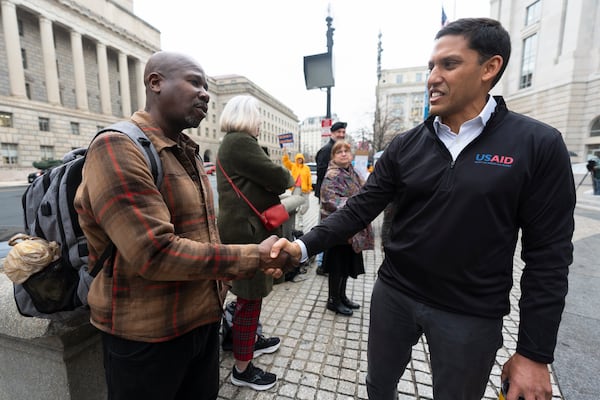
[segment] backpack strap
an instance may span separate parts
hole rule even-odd
[[[98,131],[94,139],[101,134],[106,132],[113,131],[121,132],[129,137],[137,146],[142,152],[151,170],[156,186],[160,189],[163,179],[163,173],[162,164],[156,149],[146,135],[137,125],[130,121],[120,121]]]
[[[120,121],[98,131],[92,140],[94,140],[103,133],[113,131],[119,132],[128,136],[136,145],[141,151],[145,158],[153,176],[157,188],[161,187],[163,180],[163,170],[161,161],[157,151],[151,141],[141,129],[137,125],[130,121]],[[94,277],[101,271],[105,263],[109,258],[112,259],[115,255],[117,250],[115,244],[111,241],[91,270],[90,275]],[[110,275],[112,275],[112,261],[111,268]]]

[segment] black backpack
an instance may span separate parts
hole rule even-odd
[[[34,180],[26,190],[22,198],[25,232],[30,235],[57,242],[61,248],[61,257],[42,270],[32,275],[23,284],[14,284],[14,296],[19,311],[22,315],[49,318],[62,318],[62,312],[74,310],[87,304],[87,294],[93,278],[98,274],[105,262],[114,255],[115,250],[114,243],[107,247],[92,270],[88,270],[88,252],[87,241],[80,227],[74,205],[75,194],[81,181],[86,149],[82,148],[67,153],[63,159],[63,164],[53,168]],[[116,131],[125,134],[135,143],[145,156],[157,187],[161,186],[163,174],[161,161],[155,148],[142,130],[130,121],[122,121],[100,130],[94,138],[107,131]]]

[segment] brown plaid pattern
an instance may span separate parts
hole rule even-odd
[[[216,279],[248,278],[252,276],[259,263],[258,245],[222,245],[217,231],[212,193],[209,182],[198,156],[198,146],[182,132],[175,140],[166,137],[146,112],[137,112],[132,117],[156,147],[163,165],[164,182],[158,190],[143,155],[126,135],[107,133],[96,139],[90,146],[84,168],[82,181],[75,200],[80,222],[88,240],[90,251],[90,265],[94,262],[112,239],[118,249],[112,269],[106,266],[93,282],[89,295],[92,323],[105,332],[133,340],[153,342],[165,341],[181,335],[199,326],[218,321],[221,315],[222,304]]]

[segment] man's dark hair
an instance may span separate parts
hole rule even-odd
[[[469,48],[478,52],[480,65],[497,54],[502,57],[503,63],[497,75],[492,83],[493,88],[502,76],[510,58],[511,48],[510,36],[498,21],[488,18],[463,18],[450,23],[438,31],[435,37],[436,40],[447,35],[462,35],[468,42]]]

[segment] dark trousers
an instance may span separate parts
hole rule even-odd
[[[103,342],[105,374],[108,388],[108,400],[213,400],[217,398],[219,387],[219,322],[197,328],[186,334],[170,341],[158,343],[148,343],[128,340],[104,333],[102,335]]]
[[[367,389],[370,400],[391,400],[397,398],[397,385],[411,357],[412,346],[416,344],[422,335],[426,337],[429,348],[433,381],[433,392],[435,400],[480,400],[484,394],[496,353],[502,344],[502,318],[488,319],[446,312],[417,302],[378,279],[374,286],[371,303],[368,348],[368,360]]]

